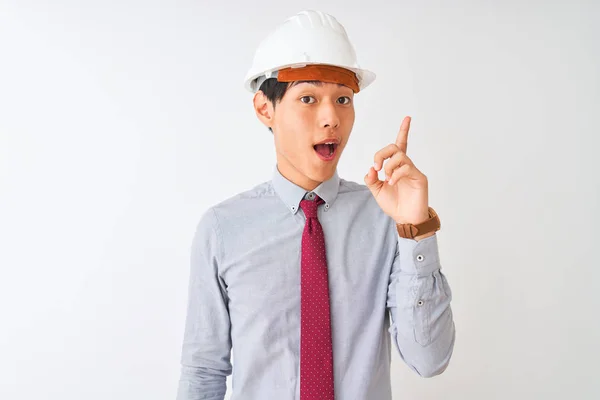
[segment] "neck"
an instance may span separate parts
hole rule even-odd
[[[297,169],[288,162],[280,160],[278,160],[277,165],[278,171],[287,179],[293,183],[307,191],[312,191],[321,184],[321,182],[312,180]]]

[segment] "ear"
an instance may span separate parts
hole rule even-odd
[[[253,103],[256,114],[258,118],[266,127],[271,128],[273,124],[273,116],[274,112],[272,104],[263,92],[259,90],[255,94],[253,99]]]

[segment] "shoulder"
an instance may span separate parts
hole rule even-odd
[[[248,190],[238,193],[215,204],[205,210],[200,219],[200,224],[216,228],[225,221],[238,220],[255,213],[267,203],[276,197],[271,181],[267,181],[256,185]]]
[[[357,182],[352,181],[341,178],[340,179],[340,193],[352,192],[359,192],[356,194],[370,194],[370,192],[366,185],[357,183]]]
[[[360,204],[369,208],[375,207],[379,208],[373,196],[367,186],[356,182],[344,179],[340,179],[340,185],[338,195],[342,201],[351,203]]]
[[[234,209],[239,209],[251,203],[260,201],[275,195],[271,181],[267,181],[259,184],[247,190],[230,197],[210,207],[217,212],[223,212]]]
[[[382,229],[390,229],[395,232],[395,226],[392,219],[387,216],[380,207],[369,189],[366,185],[352,181],[341,179],[339,192],[337,201],[341,201],[365,217],[365,221],[370,221],[371,224],[385,227]]]

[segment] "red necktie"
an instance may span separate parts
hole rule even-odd
[[[302,237],[301,266],[301,321],[300,376],[300,400],[334,400],[333,364],[328,277],[324,236],[322,228],[317,215],[318,206],[325,202],[317,196],[314,201],[302,200],[300,205],[306,217],[306,221]]]

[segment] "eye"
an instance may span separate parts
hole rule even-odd
[[[300,98],[300,101],[306,104],[311,104],[315,102],[316,101],[314,97],[310,96],[304,96]]]
[[[344,96],[339,98],[338,98],[337,102],[340,104],[345,105],[350,104],[351,100],[350,97],[346,96]]]

